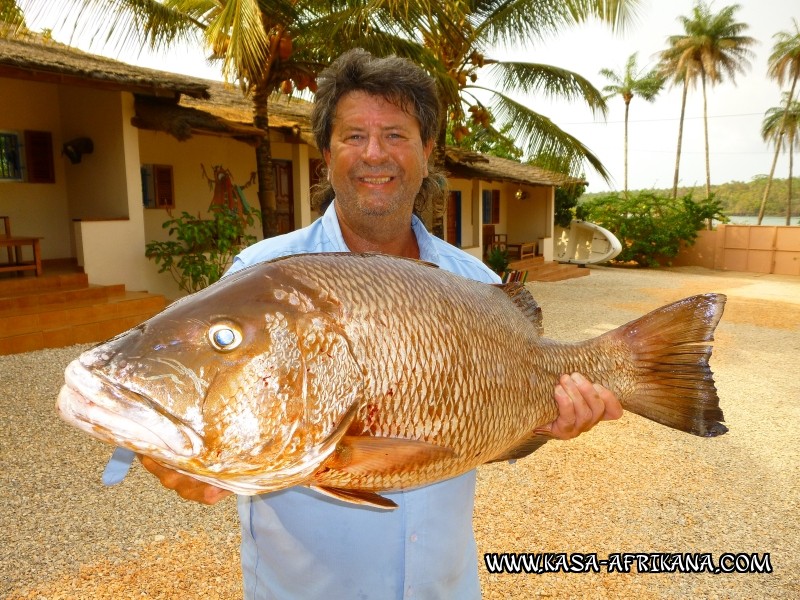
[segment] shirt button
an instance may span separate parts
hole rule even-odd
[[[417,535],[416,533],[412,533],[409,539],[410,539],[411,542],[416,542],[417,540]]]

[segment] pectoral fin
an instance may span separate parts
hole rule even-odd
[[[310,486],[313,490],[345,502],[374,507],[389,510],[397,508],[397,504],[390,500],[373,492],[362,490],[355,490],[340,488],[321,486]]]
[[[333,453],[321,466],[321,470],[338,470],[357,475],[368,475],[389,474],[413,469],[426,464],[455,456],[455,452],[448,448],[422,441],[397,438],[362,436],[344,436]]]

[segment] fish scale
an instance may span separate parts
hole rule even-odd
[[[63,418],[100,439],[145,454],[164,465],[238,493],[254,494],[302,484],[349,502],[392,508],[380,492],[411,488],[456,476],[484,463],[527,456],[547,440],[534,430],[555,419],[559,411],[552,394],[561,374],[578,371],[615,392],[625,408],[669,426],[708,438],[726,432],[709,365],[712,336],[726,302],[722,294],[706,294],[680,300],[597,338],[569,344],[541,338],[541,311],[522,284],[493,285],[478,283],[418,261],[382,255],[305,254],[254,265],[176,303],[148,321],[82,355],[68,367],[57,405]]]

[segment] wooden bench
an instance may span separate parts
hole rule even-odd
[[[0,234],[0,247],[5,247],[7,250],[8,263],[0,263],[0,272],[4,272],[34,270],[37,277],[42,274],[40,247],[40,237],[21,236],[17,237],[11,235],[10,220],[9,216],[0,216],[0,218],[3,222],[3,234]],[[33,261],[22,261],[22,247],[31,245],[33,256]]]
[[[507,242],[506,246],[510,252],[513,250],[518,254],[518,258],[521,260],[527,257],[532,257],[536,256],[537,244],[536,240],[531,242]]]

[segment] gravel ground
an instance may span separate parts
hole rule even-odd
[[[546,336],[561,340],[583,340],[624,323],[662,304],[695,293],[712,291],[727,293],[730,299],[718,331],[712,365],[730,433],[718,438],[702,439],[668,429],[631,414],[601,426],[571,442],[554,442],[514,465],[498,464],[480,468],[475,520],[484,598],[800,598],[800,537],[797,524],[800,495],[800,386],[795,371],[800,353],[800,278],[717,272],[692,267],[653,271],[596,267],[591,276],[562,282],[528,284],[543,307]],[[137,465],[122,485],[105,489],[98,480],[111,448],[60,422],[52,407],[67,363],[86,346],[0,357],[0,593],[7,598],[85,599],[100,598],[241,598],[236,505],[231,498],[212,508],[185,502],[159,486]],[[489,574],[483,563],[484,552],[595,554],[602,560],[613,553],[710,553],[716,561],[724,553],[769,554],[772,574],[736,574],[619,573]]]

